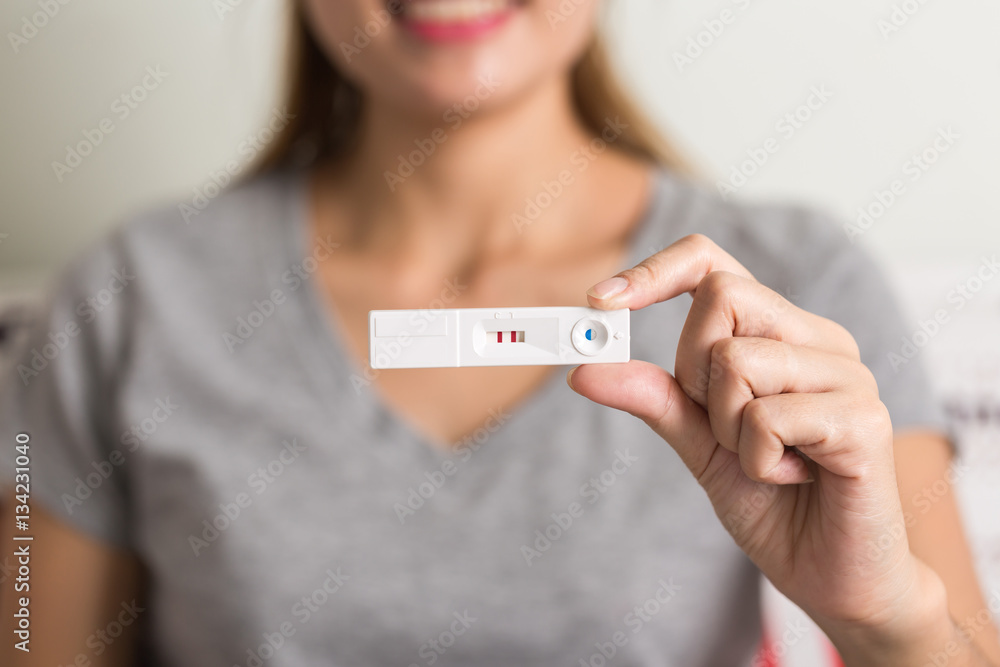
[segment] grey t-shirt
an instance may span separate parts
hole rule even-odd
[[[303,174],[290,171],[257,178],[218,197],[187,225],[176,208],[158,210],[116,230],[66,271],[21,358],[3,381],[2,485],[12,486],[16,431],[31,434],[31,499],[85,534],[134,550],[150,569],[150,589],[142,612],[151,664],[205,666],[401,665],[605,665],[702,667],[746,664],[759,638],[758,573],[727,535],[702,492],[670,447],[638,420],[574,395],[559,372],[516,407],[497,406],[452,454],[426,442],[380,400],[329,319],[312,277],[319,261],[336,261],[336,249],[306,247]],[[909,330],[875,265],[830,220],[795,207],[733,205],[662,170],[648,209],[631,242],[630,265],[689,233],[703,232],[740,260],[758,279],[807,309],[840,322],[855,334],[897,428],[943,425],[918,359],[893,369],[888,357]],[[632,356],[670,368],[689,301],[686,296],[632,314]],[[92,657],[96,646],[82,645],[79,653]]]

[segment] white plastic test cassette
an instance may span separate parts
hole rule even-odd
[[[593,363],[627,362],[630,358],[630,313],[629,309],[603,310],[582,307],[524,307],[426,310],[376,310],[369,313],[370,364],[373,369],[530,365],[571,365]]]

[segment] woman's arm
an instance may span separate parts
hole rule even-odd
[[[939,575],[947,591],[948,608],[960,631],[965,631],[983,655],[1000,665],[1000,642],[988,604],[983,595],[975,574],[973,557],[963,531],[960,513],[954,492],[955,483],[963,477],[965,469],[960,465],[953,470],[951,466],[951,449],[946,439],[934,432],[909,431],[895,436],[894,444],[897,478],[905,516],[907,520],[907,533],[911,551]]]
[[[109,547],[70,528],[36,506],[32,506],[31,525],[32,542],[14,542],[11,538],[15,521],[12,497],[7,497],[0,507],[0,541],[7,556],[16,544],[30,544],[30,591],[15,591],[18,576],[16,559],[9,560],[14,567],[0,587],[0,636],[4,637],[0,650],[0,664],[16,667],[45,667],[62,666],[116,667],[134,664],[136,628],[144,620],[140,588],[140,566],[130,553]],[[30,653],[15,649],[15,599],[30,594]]]
[[[567,380],[575,391],[599,403],[624,410],[642,419],[675,449],[707,493],[721,521],[741,548],[783,594],[803,608],[831,638],[850,667],[895,665],[912,667],[943,662],[951,667],[989,667],[989,660],[952,618],[951,604],[966,608],[976,586],[961,583],[959,569],[971,567],[967,549],[963,557],[920,546],[936,526],[927,518],[917,549],[912,552],[907,531],[909,521],[900,496],[888,408],[881,401],[873,374],[861,362],[857,343],[841,325],[798,308],[758,282],[743,266],[704,236],[689,236],[589,291],[592,306],[608,309],[628,307],[634,311],[685,293],[694,296],[676,351],[675,376],[658,366],[637,360],[627,364],[597,364],[574,368]],[[920,555],[948,564],[942,577]],[[957,512],[939,519],[958,531]]]

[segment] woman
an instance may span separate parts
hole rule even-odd
[[[947,475],[950,449],[916,361],[892,369],[886,358],[905,331],[879,272],[833,225],[806,210],[730,205],[678,176],[681,166],[613,87],[594,36],[598,2],[430,0],[404,2],[302,0],[287,125],[255,176],[198,211],[159,211],[125,226],[72,267],[7,388],[6,444],[27,431],[32,459],[31,653],[5,648],[15,665],[128,664],[137,653],[160,665],[537,665],[740,665],[750,661],[760,635],[756,587],[758,569],[821,625],[849,665],[1000,664],[1000,649],[991,626],[971,631],[965,621],[985,609],[951,491],[919,504],[919,493]],[[367,366],[367,311],[374,309],[585,305],[633,309],[632,363],[582,366],[566,375],[549,367],[375,371]],[[67,340],[38,364],[33,355],[62,331]],[[2,526],[10,535],[17,501],[10,496]],[[17,603],[8,592],[3,601],[8,633]],[[13,479],[13,448],[2,457]]]

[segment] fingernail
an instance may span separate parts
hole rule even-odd
[[[815,482],[815,476],[811,475],[805,479],[803,483],[807,483],[806,484]]]
[[[592,296],[599,299],[606,299],[616,295],[622,292],[627,288],[629,284],[627,280],[620,276],[616,276],[598,283],[589,289],[587,293]]]
[[[573,388],[572,381],[572,376],[577,369],[579,367],[573,367],[568,373],[566,378],[567,382],[571,389]]]

